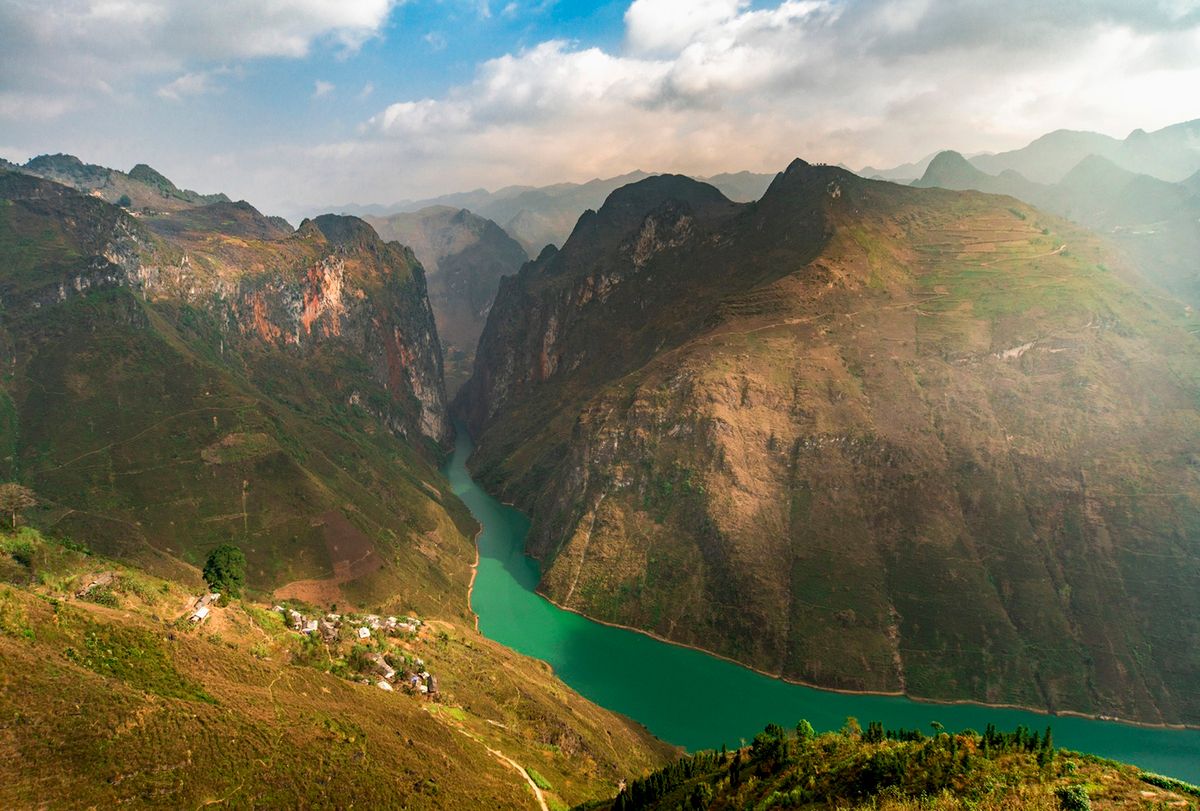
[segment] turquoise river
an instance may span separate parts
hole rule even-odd
[[[803,717],[822,730],[840,728],[847,716],[880,721],[887,727],[928,728],[934,720],[951,729],[983,729],[989,722],[1004,730],[1024,725],[1038,731],[1051,724],[1057,745],[1116,759],[1192,782],[1200,782],[1200,730],[1165,729],[967,704],[934,704],[900,697],[846,694],[787,683],[699,651],[666,643],[637,632],[600,624],[551,604],[534,592],[540,576],[538,563],[524,555],[524,541],[530,522],[521,512],[496,501],[472,480],[465,465],[473,445],[463,429],[446,472],[455,493],[465,502],[483,528],[478,539],[480,558],[471,600],[482,634],[513,649],[549,663],[564,682],[597,704],[637,720],[658,737],[691,750],[747,742],[770,721],[790,726]]]

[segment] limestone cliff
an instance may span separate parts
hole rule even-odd
[[[524,249],[495,223],[464,209],[436,206],[413,212],[366,219],[384,239],[398,241],[411,248],[427,273],[429,296],[444,354],[447,390],[453,394],[469,374],[476,346],[501,277],[516,273],[528,259]]]

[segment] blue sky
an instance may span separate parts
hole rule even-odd
[[[0,0],[0,155],[18,161],[43,152],[66,151],[120,169],[145,160],[184,186],[227,193],[291,217],[342,202],[388,202],[474,187],[589,179],[639,169],[707,174],[734,170],[776,171],[796,156],[857,166],[897,164],[945,147],[971,152],[1015,147],[1056,127],[1091,129],[1119,136],[1200,116],[1200,0],[681,0],[513,0]]]

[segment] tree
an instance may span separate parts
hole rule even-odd
[[[241,549],[231,544],[222,544],[210,553],[203,570],[204,578],[212,590],[220,593],[225,597],[234,598],[239,596],[245,580],[246,558]]]
[[[116,205],[124,208],[128,208],[132,205],[132,201],[128,194],[124,194],[116,201]]]
[[[12,528],[16,528],[18,515],[25,510],[36,505],[37,501],[33,491],[15,482],[0,484],[0,510],[11,514]]]
[[[806,743],[816,737],[816,732],[812,725],[806,719],[802,719],[797,723],[795,731],[797,739],[802,743]]]
[[[1056,792],[1062,811],[1091,811],[1090,798],[1086,788],[1081,785],[1059,787]]]

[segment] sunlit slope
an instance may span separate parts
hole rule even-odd
[[[482,479],[532,513],[531,550],[545,561],[544,593],[571,608],[703,647],[785,676],[828,686],[1010,703],[1161,721],[1197,721],[1200,517],[1200,349],[1181,311],[1141,292],[1129,267],[1096,236],[1008,198],[895,186],[796,162],[758,203],[732,209],[695,184],[657,179],[619,190],[598,214],[585,217],[559,255],[544,257],[502,288],[484,333],[475,373],[457,403],[480,439],[474,467]]]
[[[409,647],[439,673],[441,690],[437,700],[352,682],[328,672],[328,649],[284,628],[278,614],[251,602],[216,607],[200,627],[186,622],[191,594],[173,584],[25,531],[20,537],[0,536],[0,747],[9,755],[0,801],[5,808],[75,808],[120,804],[169,809],[219,803],[234,808],[273,807],[539,808],[526,776],[537,774],[547,803],[560,807],[613,792],[619,782],[662,764],[673,751],[627,720],[593,706],[554,679],[547,667],[485,640],[467,626],[430,620],[430,631]],[[82,599],[76,594],[104,573],[112,583]]]

